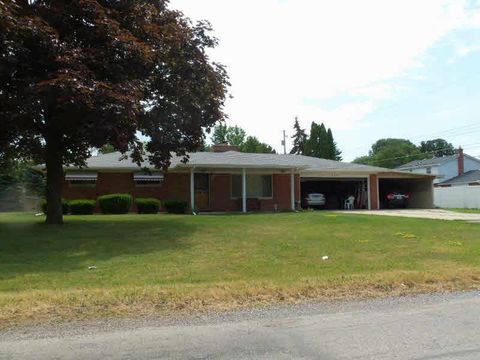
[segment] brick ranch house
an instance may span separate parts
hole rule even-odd
[[[212,152],[190,153],[188,163],[182,163],[182,157],[173,157],[170,168],[166,174],[154,170],[144,171],[148,164],[143,164],[140,168],[129,159],[121,159],[121,154],[117,152],[95,156],[88,159],[86,168],[66,167],[63,195],[67,199],[94,199],[102,195],[116,193],[128,193],[135,197],[152,197],[161,200],[182,200],[188,202],[191,211],[206,212],[218,212],[277,211],[299,209],[302,204],[302,200],[309,192],[317,192],[325,194],[327,200],[326,209],[340,209],[348,196],[355,196],[355,209],[379,209],[383,207],[383,200],[388,191],[408,191],[411,195],[410,207],[419,208],[431,208],[433,204],[433,176],[399,171],[384,168],[340,162],[298,155],[240,153],[231,147],[222,145],[215,146]]]

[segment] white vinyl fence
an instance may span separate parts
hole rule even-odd
[[[447,208],[459,208],[480,209],[480,186],[476,185],[460,185],[462,186],[442,187],[436,187],[434,190],[434,204],[436,207]]]

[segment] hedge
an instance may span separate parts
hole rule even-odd
[[[62,213],[65,215],[69,213],[70,212],[70,208],[69,203],[67,200],[63,199],[61,200],[62,204]],[[40,206],[43,213],[46,214],[47,212],[47,201],[44,199],[43,198],[40,202]]]
[[[70,211],[72,215],[92,215],[94,211],[96,205],[96,201],[94,200],[82,199],[75,199],[77,200],[72,200],[69,202],[70,206]]]
[[[168,213],[177,214],[182,214],[186,213],[188,205],[186,201],[172,200],[168,200],[163,203],[163,204],[165,208]]]
[[[159,212],[160,206],[161,204],[159,200],[154,198],[138,198],[134,201],[137,207],[137,212],[140,214],[155,214]]]
[[[132,203],[132,196],[129,194],[113,194],[109,195],[99,196],[98,200],[102,213],[107,214],[126,214],[128,213]]]

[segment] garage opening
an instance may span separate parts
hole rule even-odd
[[[363,178],[344,178],[340,179],[336,178],[301,178],[301,191],[302,207],[305,208],[312,207],[321,209],[334,210],[345,209],[347,198],[353,200],[353,209],[364,209],[368,208],[368,198],[367,179]],[[325,205],[321,206],[310,206],[307,199],[310,194],[322,194],[325,198]]]
[[[379,203],[381,209],[396,208],[415,208],[419,209],[432,207],[432,188],[430,180],[420,179],[413,179],[379,178]],[[398,200],[392,201],[392,194],[408,195],[408,201],[401,201],[399,196]]]

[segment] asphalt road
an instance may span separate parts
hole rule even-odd
[[[287,306],[176,319],[128,320],[18,329],[0,333],[0,359],[231,359],[443,359],[480,359],[480,292],[461,293],[387,299],[368,301]]]

